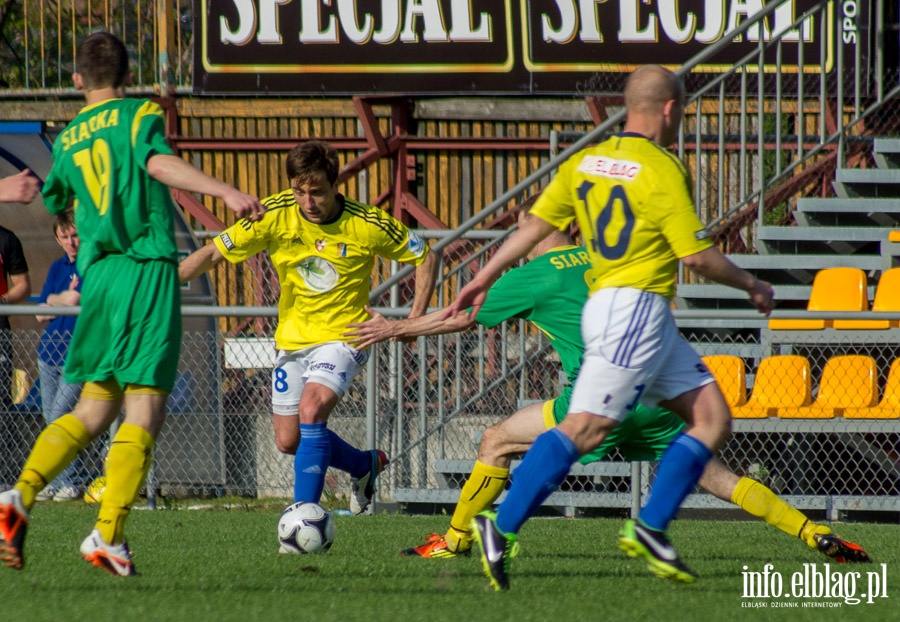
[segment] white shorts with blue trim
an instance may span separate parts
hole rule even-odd
[[[278,351],[272,375],[272,410],[275,415],[298,416],[300,399],[306,384],[310,382],[325,385],[341,398],[356,376],[368,360],[369,350],[358,350],[342,342],[329,342],[296,351]]]
[[[671,312],[669,299],[661,295],[631,288],[606,288],[593,293],[584,307],[581,324],[585,350],[583,362],[573,390],[568,413],[588,412],[621,421],[638,402],[653,408],[661,401],[671,399],[715,380],[697,354],[680,334]]]

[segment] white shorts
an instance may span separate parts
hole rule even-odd
[[[343,342],[328,342],[323,344],[296,351],[280,350],[277,354],[275,365],[272,375],[272,410],[275,415],[298,416],[301,395],[307,383],[312,382],[324,385],[335,392],[339,397],[343,396],[352,381],[368,360],[369,350],[357,350]]]
[[[670,399],[716,380],[680,333],[670,310],[670,301],[664,296],[631,288],[605,288],[591,295],[584,308],[581,322],[585,351],[582,365],[574,386],[568,413],[589,412],[621,421],[638,402],[653,408],[661,401]]]

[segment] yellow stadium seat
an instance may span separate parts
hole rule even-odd
[[[764,418],[775,415],[779,408],[805,406],[811,403],[811,377],[809,361],[804,357],[793,355],[777,355],[762,359],[756,373],[754,385],[749,400],[744,406],[732,407],[732,415],[736,418]]]
[[[718,385],[730,407],[742,406],[747,402],[744,363],[740,357],[729,355],[710,355],[701,358],[716,379]]]
[[[853,407],[844,409],[843,418],[862,419],[900,419],[900,358],[893,360],[887,379],[882,399],[875,407]]]
[[[825,419],[840,415],[848,408],[868,408],[876,404],[878,394],[876,365],[873,357],[862,355],[845,355],[832,358],[827,361],[823,370],[816,398],[812,405],[779,409],[777,415],[782,418],[804,418]]]
[[[807,308],[809,312],[820,311],[834,312],[847,311],[865,311],[869,310],[866,274],[861,269],[845,267],[819,269],[814,280]],[[801,320],[783,319],[770,319],[767,326],[773,330],[819,330],[829,327],[845,329],[868,328],[864,324],[870,320],[841,320],[805,319]]]
[[[891,230],[888,234],[888,241],[896,243],[896,242],[900,242],[900,230]]]
[[[879,280],[872,307],[872,311],[887,312],[900,312],[900,266],[883,271]],[[878,324],[873,328],[879,328],[900,327],[900,320],[872,320],[871,324]]]

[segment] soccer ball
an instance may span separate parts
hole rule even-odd
[[[331,546],[334,539],[334,522],[331,514],[316,503],[308,502],[298,502],[290,506],[283,511],[279,519],[277,531],[279,540],[281,544],[281,552],[292,553],[325,553]]]
[[[107,484],[106,476],[99,476],[90,483],[85,490],[83,497],[84,501],[90,504],[99,504],[105,491]]]

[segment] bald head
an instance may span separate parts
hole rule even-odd
[[[676,140],[683,116],[683,88],[680,81],[674,73],[657,65],[644,65],[632,72],[627,81],[624,92],[626,111],[625,131],[640,134],[666,148]]]
[[[643,65],[632,72],[627,81],[624,92],[626,108],[629,113],[636,114],[654,114],[659,112],[667,101],[675,101],[680,103],[683,97],[683,91],[680,81],[674,73],[657,65]]]

